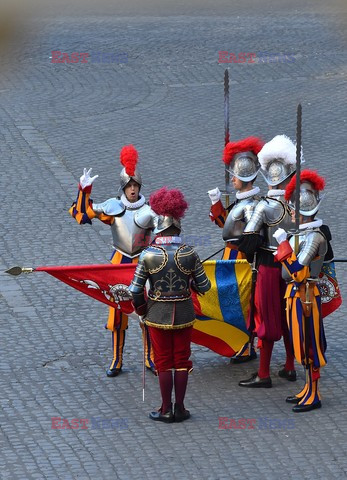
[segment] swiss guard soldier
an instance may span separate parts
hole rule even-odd
[[[285,135],[278,135],[264,145],[258,155],[262,173],[268,185],[267,196],[258,203],[250,220],[244,230],[240,244],[238,248],[249,256],[257,252],[257,266],[258,272],[255,293],[255,330],[259,340],[260,354],[260,364],[258,372],[254,373],[249,379],[239,382],[240,387],[269,388],[273,386],[270,376],[270,363],[274,342],[279,340],[283,336],[286,353],[286,363],[278,375],[290,381],[296,381],[296,372],[294,368],[294,355],[286,322],[284,297],[286,285],[281,275],[281,263],[274,260],[274,253],[278,247],[273,235],[274,231],[280,227],[288,229],[292,226],[290,212],[284,198],[285,188],[296,169],[296,148],[293,142]]]
[[[110,259],[112,264],[137,263],[140,253],[151,242],[151,233],[154,228],[155,220],[153,212],[140,192],[142,181],[141,175],[137,169],[138,153],[133,145],[128,145],[123,147],[120,153],[120,158],[123,168],[120,174],[120,187],[122,191],[121,197],[111,198],[102,203],[96,204],[90,198],[93,182],[98,176],[90,177],[92,169],[85,169],[80,179],[78,197],[69,212],[79,224],[92,223],[92,219],[97,218],[106,224],[110,225],[112,234],[114,250]],[[122,313],[117,309],[110,307],[108,320],[105,327],[112,332],[112,341],[113,357],[110,365],[106,373],[108,377],[115,377],[121,372],[123,361],[123,353],[125,338],[125,332],[128,326],[128,316]],[[149,335],[141,323],[144,344],[146,348],[146,367],[155,372],[153,357]]]
[[[227,143],[224,149],[223,156],[223,161],[227,165],[232,178],[232,182],[233,186],[236,191],[236,201],[226,208],[223,205],[220,199],[221,195],[218,187],[208,192],[212,205],[210,211],[210,217],[219,227],[223,228],[222,236],[225,244],[222,260],[241,259],[246,259],[246,255],[238,249],[239,241],[246,225],[250,220],[255,207],[260,199],[259,195],[260,190],[259,187],[253,185],[258,173],[260,166],[257,156],[264,144],[262,140],[256,137],[249,137],[239,141]],[[245,344],[231,359],[231,363],[244,363],[257,357],[252,341],[251,350],[249,352],[249,343]]]
[[[276,257],[283,265],[283,276],[287,283],[287,288],[285,296],[287,304],[287,319],[294,350],[296,360],[306,367],[306,382],[304,387],[298,394],[286,399],[288,403],[296,404],[293,408],[293,412],[305,412],[321,407],[321,399],[318,386],[318,381],[320,377],[320,368],[326,364],[325,350],[326,344],[321,312],[321,297],[317,283],[328,248],[328,242],[320,228],[322,224],[322,220],[314,218],[319,208],[321,200],[319,192],[324,189],[325,181],[315,171],[303,170],[300,176],[300,220],[298,240],[295,247],[296,234],[287,241],[287,232],[280,227],[273,235],[279,244]],[[296,183],[295,176],[287,186],[285,196],[293,213],[292,218],[295,222],[295,187]]]
[[[144,322],[148,327],[153,347],[155,364],[158,373],[162,402],[159,411],[150,413],[149,417],[153,420],[168,423],[184,421],[190,417],[190,412],[184,408],[184,400],[188,378],[188,373],[192,371],[192,363],[189,358],[191,353],[190,347],[192,331],[195,316],[191,294],[191,288],[199,294],[203,294],[210,289],[210,282],[205,273],[199,258],[193,248],[182,243],[180,235],[181,227],[180,220],[183,216],[188,206],[180,190],[169,190],[164,187],[150,196],[150,206],[159,217],[158,224],[154,232],[157,235],[154,242],[142,252],[130,287],[136,312],[144,318]],[[144,293],[146,280],[150,280],[147,302]],[[173,385],[175,390],[175,399],[174,412],[172,408],[172,395]]]

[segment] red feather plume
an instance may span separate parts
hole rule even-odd
[[[181,191],[177,189],[168,190],[167,187],[163,187],[150,195],[149,203],[153,211],[159,215],[171,216],[178,219],[183,217],[188,206]]]
[[[136,149],[133,145],[126,145],[122,147],[120,154],[120,160],[121,164],[125,167],[126,172],[129,176],[133,176],[135,173],[136,166],[138,161],[138,153]]]
[[[241,152],[252,151],[256,156],[265,144],[260,138],[251,136],[236,142],[228,142],[225,147],[223,153],[223,162],[228,165],[229,165],[234,155]]]
[[[306,169],[301,172],[300,177],[300,183],[307,182],[311,183],[314,190],[319,191],[323,190],[325,186],[325,179],[319,175],[316,171]],[[285,193],[285,198],[288,202],[291,198],[296,186],[296,175],[294,175],[289,183],[286,188]]]

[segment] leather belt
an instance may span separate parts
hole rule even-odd
[[[148,292],[148,298],[155,301],[166,300],[171,300],[179,299],[181,300],[188,299],[192,296],[191,295],[190,291],[178,292],[173,291],[163,292],[159,290],[154,291],[150,290]]]

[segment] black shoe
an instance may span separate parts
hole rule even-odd
[[[236,355],[232,357],[231,356],[230,363],[233,364],[239,364],[248,362],[253,360],[257,358],[257,354],[253,349],[250,355]]]
[[[296,372],[295,370],[287,370],[284,368],[278,372],[279,377],[287,379],[289,381],[296,381],[297,377]]]
[[[190,418],[190,412],[184,408],[180,407],[179,405],[175,404],[174,411],[174,416],[175,422],[181,422]]]
[[[316,409],[321,408],[321,401],[319,401],[317,402],[312,404],[304,405],[297,405],[292,408],[292,411],[297,413],[302,412],[307,412]]]
[[[114,377],[118,376],[121,372],[121,368],[116,368],[112,369],[107,369],[106,373],[107,377]]]
[[[151,412],[148,417],[155,421],[160,421],[166,423],[173,423],[175,419],[174,415],[171,409],[169,411],[164,414],[162,414],[160,410],[155,412]]]
[[[242,381],[239,382],[239,386],[245,387],[258,388],[271,388],[272,386],[272,382],[270,377],[265,378],[261,379],[258,375],[256,371],[249,379]]]
[[[156,367],[152,367],[146,366],[146,368],[149,372],[150,370],[152,374],[156,376],[157,376],[157,372],[155,368]]]
[[[300,403],[298,402],[302,399],[294,395],[295,396],[289,396],[286,398],[286,402],[291,404],[295,404]]]

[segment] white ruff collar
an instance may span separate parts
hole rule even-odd
[[[323,221],[320,219],[319,219],[314,220],[314,221],[302,224],[299,225],[299,229],[302,230],[318,228],[322,225]]]
[[[155,243],[158,244],[165,244],[178,243],[182,243],[182,241],[181,237],[177,236],[159,236],[155,238]]]
[[[130,202],[126,197],[125,194],[122,194],[121,197],[121,201],[126,208],[131,209],[136,209],[143,206],[145,203],[145,198],[144,196],[140,194],[139,197],[140,197],[138,201],[134,202]]]
[[[252,196],[257,195],[260,191],[259,186],[258,188],[257,186],[252,189],[244,192],[236,192],[236,198],[239,200],[251,197]]]
[[[266,195],[268,197],[272,197],[283,196],[285,194],[285,190],[279,189],[272,189],[268,191]]]

